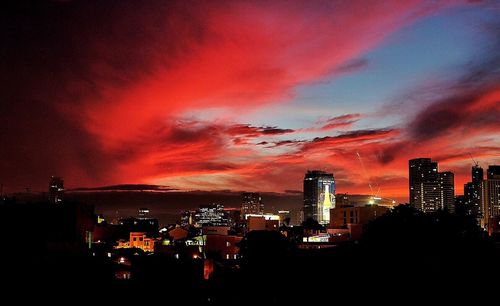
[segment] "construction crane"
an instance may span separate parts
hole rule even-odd
[[[468,153],[470,157],[473,162],[475,167],[478,167],[479,166],[478,162],[474,159],[471,153],[470,152]]]
[[[382,199],[378,197],[378,195],[380,191],[380,186],[377,186],[378,188],[376,193],[374,193],[374,190],[364,164],[360,154],[359,152],[356,152],[357,157],[362,167],[363,172],[367,181],[368,181],[368,185],[370,190],[370,204],[374,204],[376,199]]]

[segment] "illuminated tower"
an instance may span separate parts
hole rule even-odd
[[[63,199],[64,191],[64,180],[60,177],[58,177],[52,176],[49,183],[49,202],[54,204],[58,204],[62,203]]]
[[[304,178],[304,221],[310,218],[323,225],[328,225],[330,221],[330,209],[335,208],[335,182],[333,174],[317,170],[307,171]]]

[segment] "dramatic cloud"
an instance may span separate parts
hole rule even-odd
[[[404,199],[405,158],[413,154],[428,154],[427,150],[416,150],[421,142],[437,150],[453,144],[461,132],[476,137],[497,132],[499,86],[493,71],[477,70],[454,89],[446,92],[443,99],[430,104],[407,124],[370,126],[368,114],[360,113],[355,105],[345,111],[332,104],[330,116],[298,125],[293,122],[286,124],[287,113],[270,114],[282,121],[256,123],[244,117],[273,104],[286,104],[295,96],[297,88],[368,69],[373,65],[365,59],[366,53],[381,45],[393,33],[450,5],[440,1],[403,1],[150,1],[143,3],[131,1],[43,1],[32,3],[21,1],[1,13],[1,53],[0,180],[10,191],[27,187],[45,189],[49,175],[56,174],[63,176],[70,187],[136,183],[149,183],[189,189],[219,189],[224,188],[275,191],[299,189],[304,171],[309,168],[334,170],[343,191],[366,191],[366,181],[379,178],[394,195]],[[493,140],[484,139],[482,146],[494,151]],[[363,171],[357,152],[371,166]],[[496,61],[483,67],[499,67]],[[208,116],[213,110],[218,116]],[[451,162],[454,157],[442,158]]]

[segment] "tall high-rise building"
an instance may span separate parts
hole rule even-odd
[[[440,188],[440,195],[442,202],[442,207],[449,212],[454,213],[455,211],[455,203],[454,180],[454,173],[447,171],[449,172],[438,172],[438,177]]]
[[[423,184],[433,183],[437,183],[437,173],[438,169],[437,162],[432,162],[430,158],[420,158],[416,159],[409,160],[409,197],[410,205],[418,209],[424,210],[424,204],[423,197],[424,189],[431,189],[432,191],[432,186],[426,186]]]
[[[472,181],[465,184],[464,187],[464,195],[463,204],[465,213],[476,217],[481,219],[483,212],[483,203],[482,199],[483,195],[483,169],[478,165],[474,165],[471,169],[471,177]]]
[[[307,171],[304,178],[304,205],[303,209],[304,217],[304,221],[311,218],[321,224],[328,225],[330,221],[330,209],[335,208],[335,182],[333,174],[317,170]]]
[[[58,204],[62,203],[64,194],[64,180],[60,177],[53,176],[50,178],[49,185],[49,202],[54,204]]]
[[[484,178],[483,169],[478,165],[474,165],[471,169],[471,174],[472,182],[482,182]]]
[[[494,218],[500,216],[500,165],[489,165],[487,172],[487,180],[483,181],[483,207],[484,211],[483,226],[487,228],[490,218]]]
[[[242,207],[241,212],[243,216],[247,215],[248,214],[264,214],[264,206],[262,202],[262,198],[259,193],[251,192],[244,192],[246,193],[242,193]]]
[[[418,158],[409,161],[409,187],[410,205],[424,212],[432,212],[441,209],[447,209],[452,212],[454,212],[454,176],[452,172],[438,172],[438,166],[437,162],[433,162],[430,158]]]

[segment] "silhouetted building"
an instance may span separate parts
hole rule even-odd
[[[418,209],[426,211],[428,206],[429,208],[435,204],[423,196],[426,191],[429,199],[431,196],[430,191],[436,190],[438,186],[434,185],[437,183],[437,173],[438,169],[437,162],[432,162],[430,158],[420,158],[416,159],[409,160],[409,195],[410,205]],[[432,199],[435,200],[436,196],[432,194]]]
[[[330,209],[335,208],[335,182],[333,174],[317,170],[307,171],[304,178],[304,221],[310,218],[321,224],[326,225],[330,224]]]
[[[241,212],[244,216],[247,214],[264,214],[264,206],[262,202],[262,199],[259,193],[255,193],[245,192],[247,193],[242,193],[242,207]]]
[[[53,176],[50,178],[49,187],[49,202],[54,204],[58,204],[62,203],[64,194],[64,180],[60,177]]]
[[[482,182],[484,178],[483,169],[478,165],[474,165],[471,170],[472,183],[473,182],[480,183]]]
[[[465,214],[474,216],[479,219],[482,217],[483,213],[483,175],[483,169],[477,165],[474,165],[471,169],[471,177],[472,181],[465,184],[464,187],[464,193],[463,206]]]
[[[236,233],[241,233],[243,230],[244,225],[244,221],[242,217],[241,209],[237,208],[224,208],[224,214],[228,221],[228,226]]]
[[[92,238],[95,222],[94,206],[65,201],[65,205],[54,205],[46,201],[39,203],[0,205],[0,215],[5,216],[0,224],[0,231],[4,234],[2,238],[2,242],[6,249],[3,255],[7,254],[7,249],[16,256],[34,255],[47,254],[51,252],[63,252],[84,251],[89,248],[92,242]]]
[[[461,195],[455,197],[455,212],[458,214],[463,215],[468,214],[466,210],[465,200],[465,196]]]
[[[483,181],[483,206],[484,212],[483,223],[484,228],[488,228],[489,219],[499,217],[500,215],[500,166],[496,165],[492,165],[488,167],[487,176],[487,180]]]
[[[350,204],[349,197],[347,193],[343,193],[345,194],[336,194],[335,197],[336,207],[340,207],[349,206]]]
[[[438,172],[438,176],[440,188],[440,194],[442,202],[442,207],[451,213],[455,212],[455,203],[454,180],[454,174],[451,172]]]
[[[430,158],[418,158],[409,161],[409,187],[410,205],[424,212],[432,212],[441,209],[447,209],[452,212],[454,211],[454,175],[450,172],[438,172],[438,166],[437,162],[433,162]]]
[[[360,207],[337,207],[331,210],[330,228],[347,228],[347,224],[359,224],[363,225],[374,219],[379,217],[389,211],[389,207],[374,205],[367,205]]]
[[[223,235],[207,235],[206,240],[205,251],[208,258],[223,259],[230,260],[234,260],[238,258],[239,249],[238,244],[244,238],[239,236]]]
[[[273,230],[278,231],[279,229],[280,217],[277,215],[265,214],[267,215],[247,215],[247,220],[248,228],[247,226],[248,231],[259,230]]]

